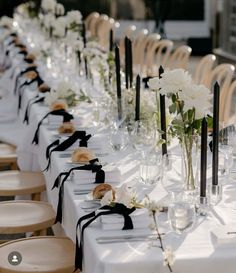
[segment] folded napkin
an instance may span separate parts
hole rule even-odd
[[[102,215],[100,219],[101,219],[102,226],[103,230],[121,230],[124,224],[124,219],[121,215],[117,214],[111,214],[109,215]],[[130,216],[132,220],[134,228],[138,228],[136,229],[143,228],[148,228],[149,224],[151,223],[151,219],[148,214],[148,210],[146,209],[136,209]]]
[[[85,191],[92,192],[97,185],[99,185],[99,183],[88,183],[90,184],[86,183],[88,184],[80,184],[75,186],[74,190],[75,194],[76,192]],[[121,184],[117,183],[112,183],[112,185],[114,188],[119,186]]]
[[[48,118],[48,124],[54,126],[58,125],[59,127],[63,122],[63,116],[61,116],[49,115]],[[74,116],[73,122],[77,128],[78,127],[82,124],[81,123],[78,117]]]
[[[76,185],[87,184],[93,184],[95,180],[95,175],[97,174],[90,171],[82,170],[74,170],[73,173],[72,178],[73,176],[73,181]],[[111,166],[107,165],[109,166],[105,166],[101,169],[103,169],[105,173],[105,182],[108,183],[120,183],[121,181],[121,173],[119,169],[117,167]]]
[[[214,242],[216,246],[224,245],[233,244],[235,245],[236,241],[236,222],[235,224],[225,225],[219,226],[212,229],[211,232],[213,239]]]

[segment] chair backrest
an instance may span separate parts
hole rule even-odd
[[[180,68],[186,69],[188,64],[189,58],[192,51],[192,50],[189,46],[183,45],[178,47],[177,47],[170,56],[167,62],[166,66],[171,69]]]
[[[96,33],[96,27],[100,19],[100,14],[96,12],[94,12],[90,14],[86,19],[85,23],[86,29],[89,33],[91,37],[95,37]]]
[[[148,30],[146,29],[142,29],[144,30],[139,31],[134,39],[133,44],[133,63],[136,65],[140,65],[141,61],[140,57],[140,53],[142,50],[143,46],[146,42],[148,33]]]
[[[98,39],[98,41],[101,47],[106,50],[108,49],[109,41],[109,33],[112,28],[113,30],[114,23],[115,25],[115,20],[112,18],[110,18],[106,15],[101,15],[100,18],[100,20],[97,26],[96,35]]]
[[[225,103],[224,107],[221,108],[222,116],[222,120],[223,120],[225,124],[229,125],[230,121],[234,119],[235,122],[236,120],[236,111],[233,112],[232,110],[233,102],[233,96],[236,91],[236,80],[234,80],[229,87],[227,91],[223,91],[226,93],[225,96]]]
[[[226,64],[221,64],[215,67],[210,73],[205,85],[210,89],[213,90],[213,87],[216,81],[219,83],[220,87],[220,121],[224,121],[224,112],[227,94],[228,90],[233,78],[235,70],[235,68],[232,64],[224,63]]]
[[[146,71],[146,75],[151,76],[156,76],[158,71],[159,66],[161,65],[165,68],[172,49],[173,47],[173,42],[169,40],[165,39],[159,41],[158,40],[154,42],[150,48],[148,50],[146,57],[145,69],[144,74]]]
[[[193,78],[195,83],[198,84],[204,84],[206,83],[209,76],[210,72],[213,68],[214,65],[216,61],[216,56],[213,54],[209,54],[205,56],[204,56],[197,65],[195,70]]]

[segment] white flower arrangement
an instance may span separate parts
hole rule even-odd
[[[44,17],[43,15],[42,22],[45,27],[45,28],[49,30],[55,23],[56,19],[54,14],[49,13],[48,15],[47,13]]]
[[[42,0],[41,4],[41,8],[45,11],[48,12],[52,12],[54,13],[56,8],[57,2],[56,0]]]
[[[76,98],[76,94],[74,90],[73,91],[73,87],[69,82],[65,81],[63,81],[59,83],[57,88],[54,90],[53,88],[50,92],[46,93],[44,102],[45,102],[46,105],[49,106],[54,102],[58,100],[64,100],[66,101],[68,106],[75,106],[77,102]]]
[[[67,25],[68,29],[76,31],[80,30],[78,29],[82,23],[82,15],[80,11],[76,10],[72,10],[72,11],[67,12],[66,17]]]
[[[2,16],[0,19],[0,26],[3,27],[4,26],[5,27],[12,28],[13,20],[13,19],[7,16]]]
[[[60,3],[57,3],[55,7],[55,14],[58,16],[63,16],[65,14],[65,10],[64,6]]]
[[[52,33],[54,37],[59,38],[63,38],[65,36],[66,32],[66,18],[63,16],[56,18],[52,25],[53,30]]]

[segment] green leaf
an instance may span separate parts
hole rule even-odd
[[[170,114],[172,114],[176,112],[176,104],[174,103],[169,106],[169,110]]]

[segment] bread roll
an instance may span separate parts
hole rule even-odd
[[[112,191],[113,197],[114,200],[115,196],[115,191],[110,184],[104,183],[103,184],[99,184],[99,185],[95,187],[92,194],[93,194],[93,199],[102,199],[104,196],[108,191]]]
[[[31,80],[35,79],[38,75],[35,71],[30,71],[26,73],[25,72],[25,77]]]
[[[50,106],[50,108],[52,111],[56,110],[60,110],[62,109],[67,110],[68,106],[66,102],[62,101],[57,101],[53,102]]]
[[[72,154],[71,160],[75,163],[80,162],[88,162],[93,159],[95,158],[95,154],[89,149],[85,147],[80,147],[76,149],[75,149]]]
[[[44,83],[43,83],[38,87],[39,91],[39,92],[44,93],[50,90],[50,87]]]
[[[34,61],[36,59],[35,56],[36,55],[34,55],[30,53],[30,54],[27,55],[25,59],[28,60]]]
[[[69,122],[65,122],[58,128],[58,132],[62,134],[65,133],[74,133],[76,129],[75,128],[73,123]]]

